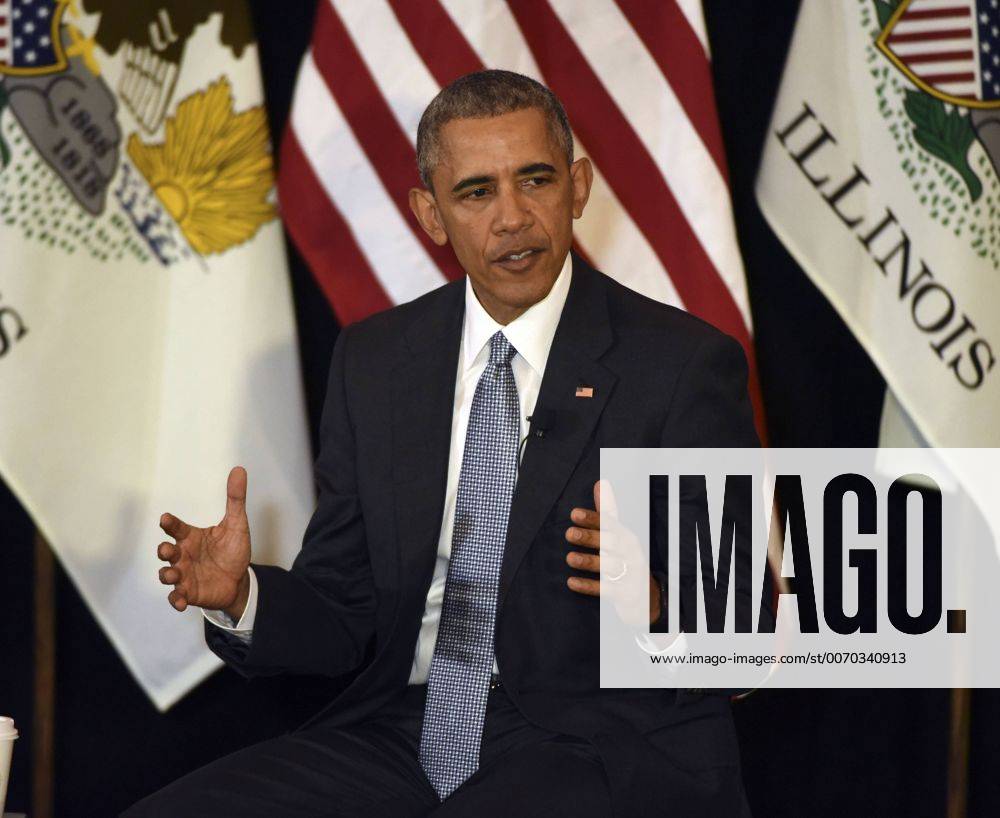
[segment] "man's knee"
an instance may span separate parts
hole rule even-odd
[[[237,751],[194,770],[138,801],[121,814],[120,818],[163,818],[179,816],[186,818],[220,818],[231,815],[239,815],[249,818],[262,813],[254,812],[257,794],[254,780],[264,757],[272,754],[275,746],[280,744],[281,739],[272,739]]]
[[[182,810],[176,799],[171,797],[170,792],[171,786],[159,790],[137,802],[120,814],[119,818],[167,818],[167,816],[190,815]]]
[[[436,799],[420,768],[414,752],[392,732],[367,725],[344,730],[315,730],[308,733],[293,733],[250,746],[201,767],[133,805],[121,818],[157,818],[164,816],[191,818],[287,818],[330,813],[351,817],[376,814],[388,818],[413,818],[424,815]]]

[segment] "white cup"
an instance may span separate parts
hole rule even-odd
[[[3,816],[14,741],[18,736],[13,719],[9,717],[0,716],[0,816]]]

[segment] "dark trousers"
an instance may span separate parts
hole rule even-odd
[[[500,686],[490,691],[478,770],[442,803],[429,783],[418,761],[426,685],[413,685],[366,723],[335,728],[319,723],[241,750],[198,769],[132,806],[122,818],[151,818],[161,816],[192,818],[254,817],[395,818],[422,816],[441,818],[505,816],[572,816],[576,818],[608,818],[612,812],[605,773],[597,752],[588,741],[538,728],[524,719]]]

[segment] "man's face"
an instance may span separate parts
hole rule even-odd
[[[588,159],[579,159],[570,166],[550,135],[543,112],[530,108],[494,117],[452,120],[441,128],[441,159],[432,172],[433,193],[415,188],[410,193],[410,205],[424,229],[439,246],[450,242],[482,305],[498,322],[506,324],[546,296],[558,274],[572,239],[572,220],[581,216],[589,194],[593,174]]]

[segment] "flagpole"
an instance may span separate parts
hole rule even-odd
[[[971,710],[971,688],[953,688],[951,699],[951,718],[949,738],[947,809],[947,818],[966,818],[967,812],[970,714]]]
[[[54,802],[54,728],[55,706],[55,643],[56,633],[55,610],[55,562],[52,550],[40,531],[36,530],[34,544],[35,575],[34,580],[34,702],[32,738],[32,818],[52,818]]]

